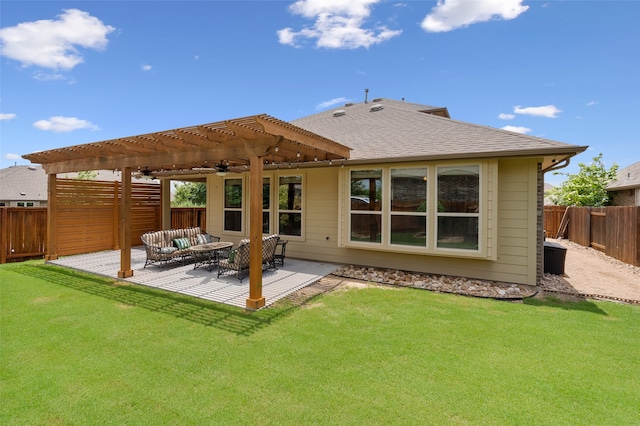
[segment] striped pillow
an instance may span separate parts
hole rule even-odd
[[[197,240],[198,244],[204,244],[211,243],[212,241],[211,235],[209,234],[198,234],[197,236]]]
[[[174,246],[181,250],[188,248],[191,246],[188,238],[177,238],[173,240]]]

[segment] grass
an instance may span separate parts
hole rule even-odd
[[[271,308],[251,313],[244,310],[79,273],[34,261],[0,266],[1,349],[0,425],[170,424],[280,424],[465,424],[638,424],[640,409],[640,307],[603,302],[563,302],[556,300],[529,300],[520,304],[434,293],[419,290],[374,288],[332,292],[314,299],[307,309],[281,303]]]

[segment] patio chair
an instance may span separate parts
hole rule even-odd
[[[240,242],[236,248],[229,251],[226,258],[221,258],[218,262],[218,277],[228,273],[235,273],[237,278],[241,282],[245,275],[248,273],[250,260],[249,251],[249,240],[245,239]]]

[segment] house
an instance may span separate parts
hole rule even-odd
[[[0,206],[13,207],[46,207],[47,203],[47,181],[46,174],[42,168],[36,165],[20,166],[11,166],[0,170]]]
[[[37,165],[22,166],[16,165],[0,170],[0,207],[4,206],[11,207],[46,207],[48,195],[47,188],[47,175],[43,168]],[[92,179],[98,181],[121,181],[120,172],[109,170],[96,170]],[[74,179],[78,179],[78,172],[61,173],[58,178]],[[134,177],[133,180],[142,182],[144,180]]]
[[[609,184],[606,188],[612,200],[612,205],[619,206],[640,206],[640,161],[622,169],[617,172],[617,179]]]
[[[536,285],[543,275],[543,174],[567,165],[570,158],[588,148],[450,119],[448,109],[382,98],[370,102],[352,103],[287,123],[265,114],[30,154],[24,158],[43,165],[55,185],[54,173],[99,168],[123,170],[125,177],[140,166],[161,180],[165,191],[170,180],[196,176],[207,180],[207,230],[233,243],[248,237],[258,248],[263,234],[276,233],[288,240],[287,255],[304,259],[370,266]],[[259,254],[251,267],[249,308],[263,307]],[[119,277],[132,275],[124,244]],[[127,215],[124,201],[122,215]]]

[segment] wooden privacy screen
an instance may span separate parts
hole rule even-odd
[[[57,179],[58,208],[57,213],[57,255],[68,255],[115,249],[119,248],[119,233],[118,229],[121,197],[120,190],[121,182],[107,182],[86,180]],[[146,231],[161,229],[161,194],[160,185],[135,183],[132,187],[132,215],[131,242],[132,246],[141,245],[140,236]]]

